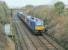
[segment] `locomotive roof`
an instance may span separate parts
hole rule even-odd
[[[30,16],[27,16],[28,19],[35,22],[38,21],[44,21],[42,19],[34,17],[29,15]]]

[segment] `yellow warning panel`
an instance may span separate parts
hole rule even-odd
[[[36,25],[35,30],[44,30],[45,29],[44,26],[37,26]]]

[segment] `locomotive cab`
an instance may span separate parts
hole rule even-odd
[[[45,28],[43,20],[40,19],[36,19],[35,26],[36,33],[37,32],[44,32]]]

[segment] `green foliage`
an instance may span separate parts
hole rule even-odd
[[[33,17],[43,18],[46,25],[47,23],[48,26],[48,34],[56,38],[57,39],[59,40],[55,40],[60,43],[58,44],[60,44],[65,48],[68,50],[68,8],[64,8],[64,3],[62,2],[57,2],[57,4],[56,2],[54,6],[56,7],[49,6],[51,7],[45,6],[38,6],[33,8],[31,12],[30,10],[31,14],[31,15],[35,16]],[[61,16],[62,15],[62,17],[58,17]],[[29,10],[29,9],[28,8],[28,10]]]
[[[32,8],[34,6],[32,5],[28,5],[24,8]]]
[[[1,2],[0,5],[0,17],[1,19],[0,20],[3,20],[1,22],[4,24],[9,23],[8,18],[8,7],[7,7],[5,2]]]
[[[38,18],[42,18],[44,16],[35,16]]]
[[[57,15],[59,15],[60,16],[62,12],[63,14],[64,8],[64,3],[62,2],[57,2],[56,4],[55,2],[55,6],[54,4]]]

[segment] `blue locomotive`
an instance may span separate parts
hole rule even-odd
[[[23,20],[28,26],[31,30],[37,34],[41,33],[39,32],[44,32],[45,30],[45,28],[44,23],[42,19],[38,18],[28,15],[23,14],[22,12],[18,12],[17,15],[18,17],[19,15],[19,18]]]

